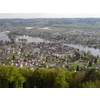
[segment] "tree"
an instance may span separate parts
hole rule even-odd
[[[13,67],[6,66],[4,67],[1,66],[0,69],[0,87],[11,87],[11,88],[15,87],[13,88],[18,87],[23,87],[24,79],[24,77],[19,73],[18,69],[13,66]]]
[[[18,69],[20,73],[21,73],[25,80],[23,84],[24,89],[25,88],[29,88],[33,87],[33,82],[32,77],[34,70],[31,69],[26,67],[22,67],[24,68],[20,68]]]
[[[43,88],[44,87],[48,87],[48,82],[49,84],[47,75],[48,73],[48,69],[44,68],[38,68],[34,71],[33,75],[32,80],[33,78],[33,87]]]
[[[97,72],[95,68],[91,68],[93,69],[89,69],[87,70],[84,78],[83,81],[91,81],[100,80],[100,74],[98,70]]]
[[[55,74],[54,87],[60,88],[59,87],[61,88],[68,87],[69,87],[69,85],[67,81],[66,80],[66,73],[65,69],[64,69],[59,68],[55,69]]]
[[[61,68],[38,68],[38,69],[34,71],[33,75],[34,85],[36,87],[40,87],[41,89],[41,87],[43,88],[48,87],[46,88],[51,87],[59,88],[64,87],[68,87],[68,83],[66,81],[66,77],[65,70]]]
[[[82,84],[82,88],[100,88],[100,80],[95,80],[97,81],[89,81]]]

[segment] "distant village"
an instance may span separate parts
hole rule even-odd
[[[33,68],[42,67],[47,67],[45,68],[52,67],[62,67],[69,68],[69,69],[74,66],[80,66],[83,68],[87,68],[89,64],[93,64],[97,61],[98,62],[97,66],[100,67],[99,61],[100,55],[100,28],[96,27],[92,27],[91,24],[92,23],[88,24],[89,23],[88,18],[85,23],[90,26],[86,27],[86,25],[81,24],[79,24],[85,22],[78,19],[74,19],[76,21],[73,21],[73,19],[47,19],[30,19],[24,20],[14,19],[8,20],[0,20],[1,21],[0,28],[0,64],[5,65],[15,66],[19,68],[20,67],[24,67],[24,66]],[[98,22],[98,21],[99,20],[95,21]]]
[[[21,67],[25,66],[30,67],[57,67],[55,66],[62,67],[60,66],[64,67],[67,66],[67,59],[68,61],[67,57],[68,55],[73,56],[77,52],[78,54],[77,50],[74,49],[67,46],[64,46],[63,43],[55,42],[51,42],[41,39],[37,37],[32,39],[33,38],[28,36],[22,35],[24,36],[21,36],[17,38],[16,38],[14,43],[5,42],[5,44],[1,45],[0,46],[0,64],[7,65],[5,64],[9,65],[13,65],[17,67]]]

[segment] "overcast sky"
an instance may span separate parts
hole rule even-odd
[[[64,18],[69,16],[66,14],[62,14],[48,13],[0,13],[0,18]]]
[[[0,13],[0,18],[65,18],[72,17],[72,13],[71,15],[69,14],[67,14],[63,13],[65,14],[59,13]],[[74,14],[74,18],[75,17],[82,17],[76,14],[76,16]]]
[[[82,14],[84,13],[80,14],[82,13],[78,14],[70,14],[66,13],[68,14],[64,13],[0,13],[0,18],[100,18],[100,16],[95,14],[96,15],[90,14]]]
[[[82,18],[91,17],[99,17],[100,19],[100,0],[0,0],[0,18],[60,18],[64,17],[67,18],[84,17]]]

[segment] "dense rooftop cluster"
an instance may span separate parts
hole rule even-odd
[[[63,66],[64,63],[66,63],[66,54],[71,54],[69,53],[75,51],[71,48],[66,46],[64,46],[60,43],[49,43],[41,42],[43,43],[39,42],[41,43],[19,43],[4,45],[0,47],[0,63],[7,64],[14,65],[18,67],[28,66],[29,67],[34,67],[45,66],[43,67],[52,66],[50,67],[59,66]]]
[[[19,68],[20,67],[26,67],[24,66],[31,68],[38,68],[45,67],[43,68],[54,67],[60,67],[67,68],[67,69],[76,71],[77,69],[80,70],[84,70],[88,68],[90,67],[88,66],[95,66],[95,64],[98,69],[100,66],[99,67],[100,60],[98,56],[96,57],[88,53],[82,52],[84,51],[80,51],[77,49],[73,48],[66,45],[65,46],[63,42],[34,42],[28,43],[26,39],[26,41],[21,40],[23,41],[12,43],[8,43],[10,42],[5,43],[2,45],[0,45],[0,64],[4,66],[6,65],[15,66]]]

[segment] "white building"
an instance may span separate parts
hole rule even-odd
[[[46,42],[47,42],[47,41],[39,37],[33,37],[26,35],[22,35],[24,36],[17,36],[15,40],[15,42],[18,42],[29,43],[36,42],[34,43]]]

